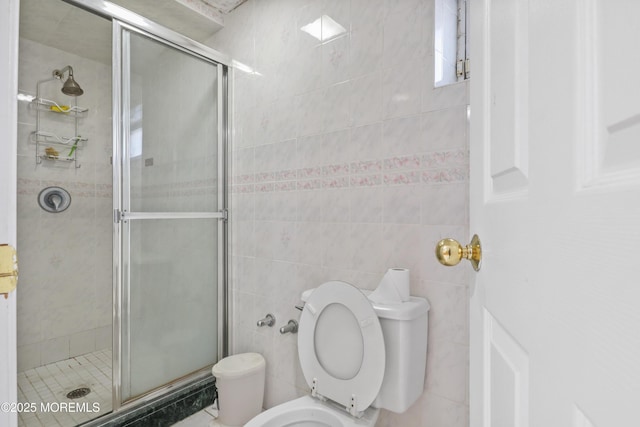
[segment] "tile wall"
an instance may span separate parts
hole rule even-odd
[[[25,39],[20,39],[19,92],[35,96],[37,81],[49,78],[53,70],[69,65],[73,66],[75,79],[83,87],[85,94],[77,98],[78,105],[90,108],[87,117],[80,120],[79,134],[89,140],[77,150],[80,169],[69,163],[46,161],[36,166],[35,146],[30,137],[35,128],[36,114],[27,102],[19,102],[18,144],[18,249],[20,256],[20,282],[18,290],[18,367],[20,371],[93,351],[111,347],[112,274],[112,177],[110,161],[111,153],[111,66],[88,59]],[[50,186],[61,186],[71,194],[72,202],[67,211],[53,214],[42,211],[37,202],[39,191]],[[74,135],[73,122],[59,114],[43,112],[43,128],[68,136]],[[46,97],[68,105],[74,101],[60,92],[61,82],[53,81],[42,85]]]
[[[208,42],[242,64],[233,81],[232,226],[233,352],[259,351],[267,358],[266,408],[300,396],[308,391],[297,361],[296,335],[279,335],[277,328],[256,328],[256,321],[268,313],[275,313],[278,327],[300,316],[295,307],[302,291],[332,279],[344,280],[363,288],[374,289],[390,266],[411,268],[411,294],[428,298],[431,304],[427,372],[424,395],[404,415],[383,411],[377,426],[468,426],[468,265],[450,269],[438,265],[432,252],[439,238],[468,239],[468,196],[467,87],[465,83],[434,89],[433,59],[434,1],[428,0],[250,0],[227,16],[225,27]],[[342,26],[344,34],[322,42],[300,29],[325,15]]]

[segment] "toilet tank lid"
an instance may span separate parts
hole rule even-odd
[[[265,361],[263,356],[258,353],[241,353],[221,359],[218,363],[213,366],[212,371],[213,375],[217,378],[230,378],[246,376],[253,374],[265,368]]]
[[[427,315],[430,308],[430,304],[425,298],[410,296],[410,300],[405,302],[384,304],[382,303],[372,302],[374,310],[379,318],[398,320],[412,320]],[[368,296],[372,291],[362,291]]]
[[[427,314],[430,308],[429,302],[424,298],[411,296],[409,301],[400,303],[390,303],[388,304],[378,303],[371,301],[374,310],[379,318],[398,320],[412,320]],[[309,297],[315,288],[306,290],[302,293],[301,300],[306,303]],[[368,297],[373,291],[361,289],[360,290]]]

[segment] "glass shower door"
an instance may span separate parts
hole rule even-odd
[[[115,212],[120,229],[121,264],[119,293],[121,322],[119,342],[120,372],[121,383],[116,385],[116,401],[125,402],[208,367],[217,361],[221,354],[220,313],[223,247],[223,145],[220,128],[222,124],[222,65],[119,23],[118,44],[121,49],[121,122],[122,148],[119,154],[121,208]]]

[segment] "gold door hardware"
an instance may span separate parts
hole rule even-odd
[[[471,263],[475,271],[479,271],[481,262],[482,253],[480,240],[478,236],[474,235],[469,245],[463,247],[456,239],[446,238],[439,241],[435,249],[436,256],[439,262],[446,266],[455,266],[463,259],[468,259]]]
[[[0,294],[4,295],[5,299],[8,298],[8,293],[12,291],[16,288],[18,277],[18,267],[16,249],[6,244],[0,244]]]

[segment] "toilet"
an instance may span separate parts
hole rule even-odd
[[[374,303],[367,298],[367,293],[343,281],[331,281],[302,294],[302,299],[305,303],[300,319],[298,334],[298,356],[305,379],[311,390],[310,394],[274,407],[252,418],[244,427],[292,427],[296,426],[337,427],[374,426],[381,408],[402,414],[423,394],[426,363],[429,302],[424,298],[410,297],[409,301],[397,303]]]

